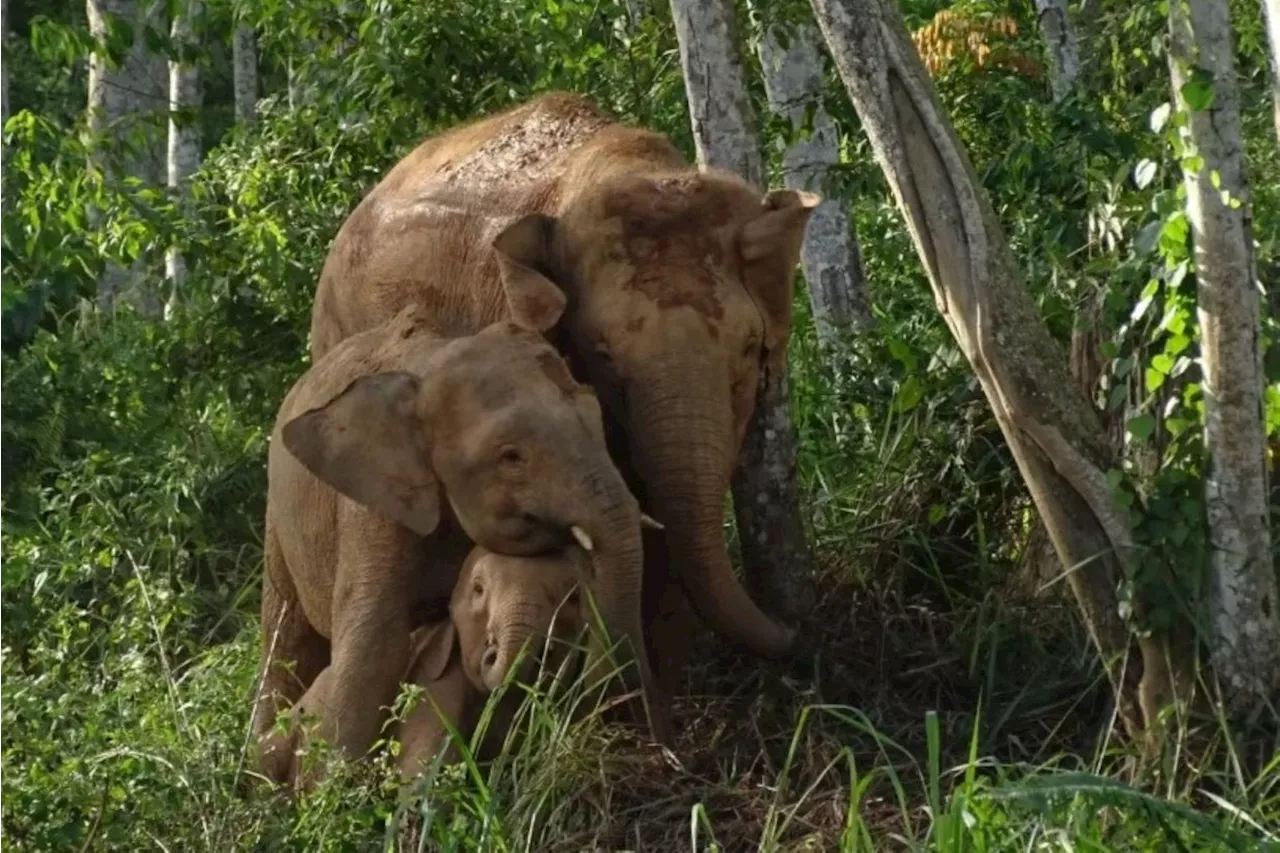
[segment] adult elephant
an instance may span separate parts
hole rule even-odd
[[[649,634],[659,679],[669,690],[686,640],[660,620],[674,606],[667,572],[677,575],[696,610],[717,632],[765,657],[783,657],[793,646],[794,632],[769,617],[751,600],[733,573],[722,530],[726,492],[753,407],[762,366],[784,359],[790,320],[793,277],[807,221],[819,198],[787,190],[764,194],[727,174],[698,172],[662,135],[617,123],[580,96],[556,93],[426,140],[391,170],[348,217],[331,248],[319,283],[312,316],[312,356],[318,357],[343,339],[383,321],[409,303],[428,307],[443,332],[473,333],[554,283],[568,299],[565,313],[549,337],[596,390],[605,407],[611,453],[647,512],[665,525],[664,533],[645,533],[646,617],[660,622]]]

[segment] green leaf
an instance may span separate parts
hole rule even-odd
[[[1174,363],[1174,359],[1168,355],[1161,353],[1153,357],[1151,363],[1151,367],[1163,374],[1167,375],[1171,372]]]
[[[1147,368],[1144,374],[1144,378],[1145,386],[1148,392],[1153,392],[1159,389],[1163,384],[1165,380],[1165,374],[1152,368]]]
[[[896,393],[893,403],[893,409],[901,414],[912,410],[918,405],[924,394],[924,389],[922,384],[916,376],[910,376],[905,380]]]
[[[1195,68],[1192,72],[1190,80],[1183,84],[1179,91],[1182,98],[1191,111],[1201,111],[1206,109],[1212,104],[1214,97],[1213,76],[1203,69]]]
[[[1154,416],[1149,413],[1145,413],[1130,419],[1127,423],[1127,429],[1130,435],[1139,441],[1144,441],[1150,437],[1154,431],[1156,423]]]

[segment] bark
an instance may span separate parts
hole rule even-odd
[[[1139,733],[1184,682],[1181,661],[1156,637],[1140,641],[1140,658],[1134,657],[1134,638],[1120,614],[1117,588],[1134,547],[1126,513],[1113,502],[1106,474],[1116,463],[1094,410],[1068,372],[1067,358],[1052,338],[1020,276],[990,204],[937,96],[896,7],[884,0],[813,0],[813,6],[834,61],[906,222],[933,288],[941,313],[976,374],[1062,563],[1072,569],[1069,584],[1108,674],[1118,691],[1120,715],[1129,731]]]
[[[1274,125],[1278,143],[1280,143],[1280,0],[1262,0],[1263,15],[1266,32],[1269,58],[1270,78],[1273,102]]]
[[[807,22],[791,33],[780,33],[776,26],[764,35],[758,46],[766,94],[771,111],[789,120],[793,133],[800,134],[812,114],[811,133],[807,138],[797,138],[783,156],[784,183],[788,188],[815,191],[827,199],[812,213],[802,251],[802,265],[820,341],[828,344],[847,331],[871,328],[873,322],[860,250],[845,202],[830,198],[826,186],[829,175],[839,163],[839,140],[836,125],[821,104],[822,68],[819,33]]]
[[[811,558],[799,506],[795,457],[795,436],[789,410],[788,387],[784,358],[781,370],[762,372],[755,413],[748,428],[733,478],[732,488],[745,580],[756,601],[787,617],[800,616],[811,608],[813,595],[809,585]],[[765,185],[764,168],[742,64],[734,34],[732,0],[671,0],[698,160],[702,168],[713,167],[732,172],[760,189]]]
[[[195,113],[201,105],[202,96],[199,66],[193,57],[198,45],[196,24],[202,13],[200,0],[187,0],[176,13],[172,25],[172,38],[180,53],[179,58],[169,63],[169,115],[167,185],[174,194],[180,209],[189,206],[190,180],[199,167],[201,156],[201,126]],[[187,274],[186,261],[178,248],[172,246],[166,253],[165,264],[166,276],[171,290],[167,308],[171,310],[179,301]]]
[[[1205,483],[1211,550],[1210,595],[1215,669],[1229,702],[1241,711],[1267,700],[1280,683],[1280,598],[1270,546],[1261,352],[1260,299],[1257,287],[1232,32],[1227,4],[1218,0],[1170,0],[1170,71],[1178,106],[1189,113],[1184,138],[1204,161],[1199,172],[1184,172],[1196,267],[1205,413],[1205,438],[1210,461]],[[1193,109],[1182,95],[1196,72],[1212,77],[1212,100],[1205,109]]]
[[[0,62],[0,125],[7,121],[9,114],[9,79],[7,62]],[[7,12],[8,0],[0,0],[0,42],[7,41],[8,31],[7,27],[8,17]]]
[[[258,78],[257,56],[254,31],[249,25],[238,24],[234,30],[233,41],[233,82],[236,119],[238,123],[247,125],[255,123],[257,116]]]
[[[92,138],[91,161],[109,186],[120,188],[126,178],[135,178],[148,185],[159,185],[161,176],[161,157],[153,125],[166,100],[164,58],[148,51],[144,34],[146,26],[157,27],[159,19],[156,4],[148,0],[88,0],[86,9],[91,34],[100,46],[89,58],[88,103],[88,127]],[[146,313],[156,313],[159,309],[153,295],[142,292],[141,264],[137,261],[127,268],[109,260],[99,283],[99,305],[109,309],[119,297],[126,297]],[[101,47],[107,44],[109,22],[114,19],[132,28],[134,35],[131,45],[118,63],[111,61]]]
[[[1050,78],[1053,100],[1057,102],[1065,98],[1074,86],[1080,72],[1078,42],[1068,14],[1067,0],[1034,0],[1038,21],[1050,61]]]

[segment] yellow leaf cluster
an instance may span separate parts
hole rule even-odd
[[[951,9],[945,9],[938,12],[928,24],[913,33],[913,41],[930,75],[937,75],[957,59],[968,58],[978,70],[993,67],[1003,68],[1028,77],[1038,77],[1044,70],[1038,61],[1000,42],[1017,37],[1018,25],[1012,18],[1002,16],[971,17]]]

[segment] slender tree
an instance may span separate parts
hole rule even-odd
[[[176,11],[172,24],[172,40],[179,55],[169,63],[169,104],[167,185],[183,206],[189,194],[189,180],[199,167],[201,156],[201,126],[194,113],[201,106],[202,96],[199,66],[194,55],[199,46],[197,38],[198,23],[202,12],[200,0],[185,0]],[[166,252],[165,263],[166,275],[171,289],[167,307],[172,308],[179,300],[187,273],[186,261],[178,248],[172,247]]]
[[[0,124],[8,120],[9,114],[9,68],[7,62],[0,62]],[[0,43],[7,42],[8,32],[7,26],[8,20],[8,0],[0,0]]]
[[[796,480],[794,427],[790,418],[788,381],[784,358],[776,360],[782,369],[762,370],[755,414],[748,429],[733,480],[734,503],[746,580],[756,600],[788,616],[799,616],[811,607],[812,593],[808,586],[811,558],[800,513]],[[671,0],[699,164],[732,172],[756,187],[765,186],[765,176],[752,107],[735,38],[732,0]]]
[[[788,188],[822,193],[824,201],[811,215],[802,252],[802,266],[820,339],[828,343],[845,330],[869,328],[873,323],[861,255],[846,203],[829,196],[829,175],[839,163],[839,139],[835,123],[821,104],[822,64],[820,33],[807,21],[787,32],[781,23],[770,27],[759,41],[758,50],[769,107],[776,114],[788,119],[795,139],[783,155],[784,183]]]
[[[235,27],[233,37],[233,80],[235,111],[237,122],[243,124],[252,124],[257,120],[258,76],[256,40],[253,28],[246,23],[240,22]]]
[[[121,186],[125,178],[134,178],[152,186],[160,184],[162,163],[151,124],[167,100],[163,57],[149,52],[145,30],[161,25],[158,4],[152,0],[87,0],[87,18],[96,46],[89,59],[88,100],[88,125],[92,141],[91,160],[110,185]],[[99,284],[99,305],[110,308],[119,296],[126,296],[147,313],[158,313],[159,307],[151,294],[141,292],[140,264],[127,268],[108,261]],[[132,39],[122,57],[110,56],[112,22],[132,29]]]
[[[1280,0],[1262,0],[1263,15],[1267,38],[1270,70],[1270,78],[1273,102],[1274,123],[1277,140],[1280,144]]]
[[[1038,22],[1050,60],[1050,78],[1054,101],[1061,101],[1073,88],[1080,72],[1079,49],[1075,31],[1069,19],[1067,0],[1035,0]]]
[[[1069,582],[1089,632],[1119,695],[1121,716],[1130,730],[1139,733],[1185,682],[1184,661],[1157,635],[1136,640],[1120,615],[1117,589],[1126,564],[1133,559],[1133,537],[1125,511],[1115,503],[1106,473],[1116,467],[1113,453],[1092,406],[1068,374],[1066,356],[1052,339],[1020,275],[986,194],[945,113],[895,4],[886,0],[811,0],[834,61],[906,222],[947,324],[974,369],[1062,563],[1071,569]]]
[[[1280,596],[1270,544],[1261,351],[1260,303],[1256,275],[1231,22],[1225,0],[1169,0],[1169,61],[1176,103],[1188,116],[1182,140],[1198,157],[1199,168],[1184,170],[1188,218],[1191,224],[1197,282],[1205,413],[1205,438],[1210,459],[1205,484],[1211,547],[1210,591],[1215,670],[1228,697],[1239,709],[1267,700],[1280,684]]]

